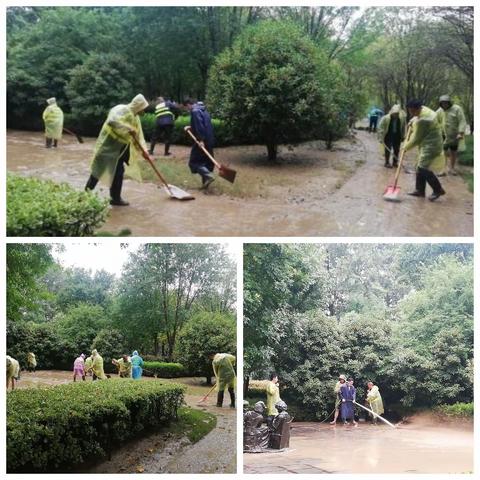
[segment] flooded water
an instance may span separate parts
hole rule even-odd
[[[124,446],[115,449],[110,460],[104,460],[94,465],[77,471],[79,473],[236,473],[236,410],[227,407],[221,408],[216,408],[216,396],[213,392],[204,403],[198,404],[199,400],[211,389],[200,383],[201,379],[188,377],[161,381],[183,383],[188,387],[185,401],[188,406],[214,414],[217,418],[217,424],[210,432],[194,445],[184,436],[172,434],[167,431],[150,434],[145,437],[126,442]],[[22,372],[21,379],[17,384],[15,388],[37,388],[68,383],[72,382],[72,372],[64,371],[50,371],[42,370],[34,373]],[[152,377],[143,377],[141,381],[158,381]]]
[[[411,423],[401,425],[394,429],[389,426],[360,423],[358,427],[301,422],[293,424],[289,451],[276,453],[244,454],[244,473],[413,473],[473,473],[473,424],[442,424],[434,422],[427,422],[415,417]]]
[[[265,162],[264,146],[232,147],[217,150],[217,157],[253,181],[268,182],[263,195],[253,198],[233,198],[226,195],[204,195],[196,190],[194,202],[181,202],[172,200],[153,183],[140,184],[127,179],[124,184],[124,196],[132,204],[128,207],[112,208],[103,230],[115,233],[128,227],[134,236],[471,236],[473,232],[473,198],[461,177],[449,177],[441,179],[447,194],[436,202],[405,196],[414,187],[414,175],[402,175],[400,181],[403,194],[400,204],[383,201],[382,193],[394,174],[391,169],[385,169],[376,137],[359,130],[354,139],[340,141],[333,152],[328,152],[318,143],[306,144],[294,149],[293,153],[283,147],[281,155],[288,161],[272,166]],[[94,139],[86,139],[84,144],[75,143],[74,139],[66,137],[58,150],[44,148],[42,133],[7,131],[7,169],[18,173],[69,183],[77,188],[83,188],[89,173],[89,165],[93,151]],[[175,152],[181,162],[188,158],[188,148],[175,146]],[[99,189],[101,195],[108,195],[104,187]],[[413,160],[410,156],[406,163],[411,165]]]

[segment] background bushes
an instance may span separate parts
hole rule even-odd
[[[89,383],[71,384],[39,389],[18,390],[7,394],[7,461],[9,473],[18,472],[42,472],[56,470],[67,470],[94,457],[102,457],[116,445],[148,428],[165,424],[175,417],[184,399],[185,387],[177,384],[164,384],[155,381],[145,382],[137,382],[132,380],[114,379]]]
[[[146,361],[144,364],[144,372],[145,376],[154,376],[164,378],[176,378],[180,377],[187,376],[187,373],[183,365],[179,363],[155,362]]]
[[[108,210],[108,201],[101,198],[94,194],[76,190],[64,183],[59,184],[34,178],[27,178],[11,174],[7,174],[7,236],[87,236],[92,235],[95,229],[99,227],[105,222]]]

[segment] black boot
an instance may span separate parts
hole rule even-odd
[[[217,395],[217,407],[222,407],[223,405],[224,395],[224,391],[219,391]]]
[[[46,148],[51,148],[52,144],[52,139],[50,138],[46,138]]]
[[[58,147],[58,140],[54,139],[56,140],[53,140],[53,147],[56,148]]]
[[[426,181],[432,189],[433,191],[432,195],[429,198],[430,201],[434,201],[446,193],[435,174],[431,170],[420,168],[424,176]]]
[[[110,189],[110,193],[111,199],[110,204],[116,206],[126,206],[130,204],[126,201],[121,198],[121,192],[123,183],[124,167],[124,162],[121,157],[118,161],[117,166],[112,184]]]
[[[147,152],[151,155],[155,154],[154,153],[155,143],[151,143],[150,150]]]
[[[234,388],[230,387],[228,389],[230,396],[231,401],[230,406],[231,408],[235,408],[235,393]]]
[[[92,175],[90,175],[90,176],[85,187],[85,191],[93,190],[96,186],[98,182],[98,179]]]
[[[418,168],[416,174],[416,182],[415,191],[408,193],[409,195],[417,197],[425,197],[426,180],[425,176],[424,169]]]

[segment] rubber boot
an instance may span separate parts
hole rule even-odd
[[[56,148],[58,147],[58,140],[54,139],[56,140],[53,140],[53,147]]]
[[[52,144],[52,139],[50,138],[46,138],[46,148],[51,148]]]
[[[422,169],[418,168],[416,172],[416,180],[415,191],[408,193],[409,195],[417,197],[425,197],[426,179],[424,173],[424,169]]]
[[[231,401],[230,406],[231,408],[235,408],[235,393],[234,388],[230,387],[228,389],[228,393],[229,391]]]
[[[96,186],[98,182],[98,179],[92,175],[90,175],[90,176],[85,187],[85,191],[93,190]]]
[[[224,391],[219,391],[217,395],[217,402],[216,406],[218,407],[222,407],[223,405],[224,395]]]
[[[170,156],[171,154],[169,152],[169,148],[170,146],[167,142],[165,145],[164,152],[164,156]]]
[[[157,143],[153,142],[152,141],[150,148],[151,149],[147,152],[151,155],[155,154],[154,153],[155,144]]]

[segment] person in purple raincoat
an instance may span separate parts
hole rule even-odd
[[[353,378],[349,377],[346,384],[343,384],[340,389],[341,407],[341,418],[344,424],[349,423],[349,420],[352,420],[354,426],[358,425],[354,418],[354,405],[353,403],[356,399],[356,390],[353,383]]]

